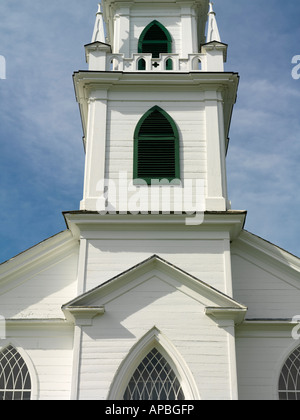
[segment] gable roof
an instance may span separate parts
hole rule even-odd
[[[74,249],[74,248],[78,243],[69,230],[65,230],[55,235],[50,237],[43,241],[24,251],[12,258],[0,264],[0,283],[5,282],[13,276],[18,276],[34,266],[42,266],[55,259],[60,255]]]
[[[205,301],[212,302],[212,305],[206,306],[205,312],[209,315],[219,318],[220,317],[234,319],[239,323],[243,320],[248,308],[232,298],[192,275],[170,263],[157,255],[154,255],[147,259],[87,292],[79,296],[62,306],[62,309],[68,318],[69,315],[82,317],[85,311],[89,316],[93,316],[105,313],[105,304],[122,294],[128,291],[133,287],[132,282],[142,276],[155,270],[161,273],[174,281],[175,287],[185,293],[200,301],[203,297]]]
[[[240,233],[240,234],[233,242],[233,246],[236,246],[236,249],[242,252],[243,248],[248,254],[250,252],[257,257],[266,261],[269,261],[272,266],[277,267],[281,269],[289,272],[300,280],[299,273],[300,275],[300,258],[294,255],[274,244],[244,229]]]

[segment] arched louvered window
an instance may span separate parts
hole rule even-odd
[[[153,348],[142,361],[137,368],[131,378],[124,394],[124,400],[184,400],[185,398],[180,384],[173,370],[168,362],[156,348]]]
[[[279,395],[279,400],[300,400],[300,346],[295,349],[286,361],[281,371],[278,387]]]
[[[159,53],[172,53],[172,39],[168,31],[162,24],[155,20],[144,29],[139,39],[138,48],[138,53],[151,53],[153,58],[159,58]],[[171,70],[172,62],[171,60],[168,60],[167,65],[167,70]],[[143,70],[141,67],[139,70]]]
[[[157,106],[155,106],[144,115],[139,122],[135,131],[134,142],[134,180],[142,179],[151,185],[151,181],[166,179],[169,181],[180,178],[179,151],[179,134],[175,122],[167,113]]]
[[[0,352],[0,400],[30,400],[31,396],[31,380],[29,372],[25,362],[17,350],[12,346],[10,345]]]

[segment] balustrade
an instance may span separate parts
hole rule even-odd
[[[140,54],[135,54],[130,58],[124,58],[124,54],[107,54],[106,67],[106,71],[111,71],[134,72],[138,71],[155,72],[165,72],[172,71],[176,72],[185,71],[189,72],[192,71],[203,71],[205,66],[203,66],[206,60],[206,54],[191,54],[186,58],[180,58],[178,54],[172,54],[168,53],[164,54],[160,54],[160,58],[152,58],[152,53],[138,53]]]

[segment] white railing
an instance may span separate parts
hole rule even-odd
[[[124,54],[107,54],[106,59],[106,71],[111,71],[134,72],[138,71],[155,72],[165,72],[172,71],[176,72],[181,71],[205,71],[206,67],[206,54],[189,54],[187,58],[179,58],[179,54],[166,54],[168,53],[160,54],[160,58],[152,58],[152,53],[141,53],[139,54],[133,54],[132,58],[124,58]]]

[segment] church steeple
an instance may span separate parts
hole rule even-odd
[[[82,210],[105,210],[107,203],[117,211],[122,211],[132,197],[143,204],[143,211],[163,211],[161,202],[154,206],[146,198],[159,188],[151,188],[153,179],[156,183],[165,180],[170,183],[171,211],[177,211],[177,202],[187,212],[194,206],[187,207],[187,198],[195,193],[186,191],[189,184],[201,183],[204,204],[203,208],[208,211],[226,211],[229,207],[227,193],[225,160],[230,119],[238,85],[238,76],[234,73],[224,72],[224,64],[228,45],[222,44],[212,4],[207,0],[164,0],[160,3],[143,0],[102,0],[97,13],[92,42],[85,46],[89,71],[74,73],[74,83],[82,117],[86,150],[86,161],[84,195],[81,205]],[[119,196],[111,198],[107,194],[106,181],[113,183]],[[184,206],[180,197],[174,197],[175,192],[186,196]],[[120,196],[126,189],[131,193],[130,197]],[[136,199],[137,193],[144,193],[144,198]],[[126,174],[126,187],[120,177]],[[205,28],[208,23],[208,32],[206,37]],[[139,124],[145,121],[141,131]],[[167,189],[164,185],[164,198]],[[141,182],[146,184],[141,189]]]

